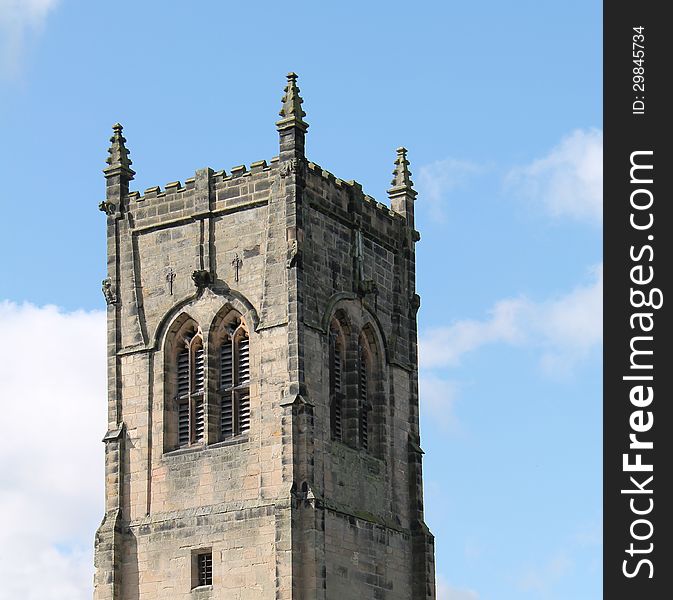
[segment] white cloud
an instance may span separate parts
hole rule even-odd
[[[479,594],[471,589],[454,587],[448,584],[444,578],[441,575],[437,577],[437,600],[479,600]]]
[[[518,343],[524,340],[520,324],[522,311],[528,302],[522,298],[500,300],[489,312],[489,318],[481,321],[469,319],[457,321],[447,327],[442,327],[431,330],[421,338],[421,367],[428,368],[443,366],[454,366],[458,365],[462,356],[486,344],[499,342]]]
[[[602,223],[603,191],[603,132],[597,129],[576,130],[566,137],[544,157],[524,166],[513,169],[508,175],[506,181],[524,196],[543,203],[550,214],[556,217],[568,217],[597,224]]]
[[[0,401],[3,413],[0,423],[0,546],[3,550],[0,560],[0,600],[23,598],[27,600],[89,600],[92,593],[93,559],[93,534],[103,515],[103,446],[101,442],[106,423],[105,316],[102,312],[63,312],[52,306],[38,307],[28,304],[20,305],[0,301]]]
[[[49,12],[55,8],[60,0],[0,0],[0,73],[14,76],[20,70],[22,59],[29,36],[39,34],[42,30]]]
[[[417,180],[419,189],[432,217],[440,221],[446,220],[444,201],[447,193],[462,186],[467,180],[471,176],[484,170],[480,165],[469,161],[447,158],[420,167]]]
[[[602,264],[592,269],[593,281],[586,285],[579,286],[565,295],[540,302],[535,302],[524,297],[501,300],[489,311],[489,316],[483,320],[467,319],[455,322],[449,326],[434,329],[421,336],[420,343],[420,356],[422,368],[432,368],[458,365],[464,355],[488,344],[502,343],[517,346],[532,346],[541,349],[541,367],[551,374],[565,374],[602,342],[602,317],[603,271]]]

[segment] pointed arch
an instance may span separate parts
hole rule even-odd
[[[167,333],[164,356],[165,390],[164,413],[164,444],[166,450],[186,447],[196,444],[204,444],[206,440],[206,403],[205,399],[206,367],[204,339],[202,330],[196,320],[184,311],[173,322]]]
[[[331,438],[368,452],[374,456],[384,458],[387,417],[387,397],[386,393],[387,361],[386,346],[380,323],[364,304],[345,293],[333,295],[329,305],[331,310],[325,323],[329,352],[327,357],[329,372],[329,413]]]
[[[376,314],[365,302],[361,302],[358,296],[351,292],[339,292],[332,295],[327,302],[321,321],[321,327],[324,332],[328,334],[331,321],[338,314],[342,315],[344,320],[349,326],[349,331],[352,331],[356,323],[369,323],[374,333],[380,352],[386,363],[390,362],[389,358],[388,341],[384,334],[384,330]],[[361,316],[355,319],[356,314]]]
[[[219,319],[231,309],[235,310],[243,317],[250,331],[256,331],[259,324],[259,318],[256,310],[250,301],[244,295],[237,291],[229,288],[223,290],[214,285],[212,290],[208,288],[207,292],[216,297],[221,302],[221,307],[217,311],[215,318],[210,322],[209,332]],[[174,331],[175,325],[186,314],[191,310],[197,310],[204,295],[192,294],[177,302],[160,320],[151,339],[150,347],[159,350],[163,350],[170,331]]]

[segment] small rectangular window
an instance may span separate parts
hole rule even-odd
[[[197,570],[197,586],[212,585],[212,552],[206,552],[204,553],[199,553],[197,556],[196,566]]]

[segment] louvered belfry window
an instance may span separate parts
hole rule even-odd
[[[359,425],[360,447],[366,450],[369,450],[369,414],[370,406],[368,385],[369,387],[369,358],[366,351],[361,345],[359,353],[358,370],[359,408]]]
[[[331,409],[330,414],[332,439],[343,440],[342,423],[343,383],[343,349],[341,341],[337,332],[332,331],[330,335],[330,395]]]
[[[241,321],[237,319],[227,327],[220,350],[220,386],[221,408],[221,439],[227,439],[242,434],[248,431],[250,427],[250,367],[249,338],[248,333]]]
[[[177,356],[177,386],[176,384],[178,447],[185,447],[195,443],[203,443],[205,439],[205,405],[204,401],[205,383],[205,358],[202,335],[197,331],[192,329],[182,340],[182,347]]]

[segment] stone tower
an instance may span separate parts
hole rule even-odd
[[[106,507],[95,543],[95,600],[223,599],[232,600],[434,600],[434,539],[424,523],[419,418],[415,268],[414,198],[405,148],[397,149],[389,207],[364,194],[359,183],[339,179],[305,157],[306,122],[295,74],[289,73],[278,124],[279,157],[224,171],[201,169],[185,181],[147,189],[144,194],[128,191],[134,175],[120,124],[115,124],[105,171],[107,197],[99,206],[107,215],[108,275],[102,285],[108,308],[108,424],[105,442]]]

